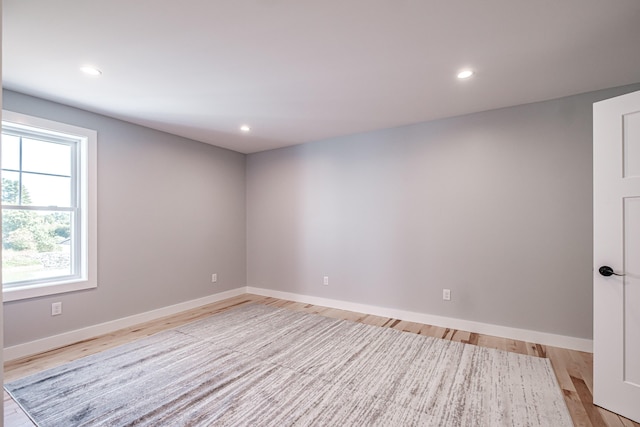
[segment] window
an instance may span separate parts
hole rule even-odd
[[[3,110],[1,168],[2,192],[2,273],[4,300],[9,301],[96,287],[96,147],[97,135],[95,131]]]

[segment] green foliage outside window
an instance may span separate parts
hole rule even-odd
[[[70,228],[69,215],[59,212],[45,213],[36,211],[24,210],[4,209],[2,220],[2,240],[3,248],[18,251],[54,252],[70,235]],[[21,196],[22,206],[31,204],[28,190],[22,185],[22,194],[20,194],[18,181],[2,178],[2,204],[18,205]]]

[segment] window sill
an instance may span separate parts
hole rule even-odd
[[[97,283],[95,281],[83,280],[79,280],[75,281],[70,281],[32,285],[3,289],[3,302],[15,301],[51,295],[94,288],[97,288]]]

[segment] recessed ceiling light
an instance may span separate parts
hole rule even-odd
[[[98,76],[102,74],[102,71],[95,67],[91,66],[83,66],[79,69],[86,74],[94,76]]]
[[[457,77],[460,79],[466,79],[472,76],[475,73],[471,70],[463,70],[457,74]]]
[[[240,128],[241,131],[244,132],[250,132],[251,130],[250,126],[246,125],[242,125]]]

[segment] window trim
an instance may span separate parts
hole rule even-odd
[[[80,258],[85,261],[80,263],[80,278],[21,285],[3,288],[3,300],[6,302],[57,294],[93,288],[97,288],[97,132],[93,130],[11,111],[2,110],[2,122],[20,126],[21,125],[42,129],[54,133],[60,133],[77,136],[81,140],[78,144],[78,175],[80,179],[80,194],[85,196],[80,198],[81,231]]]

